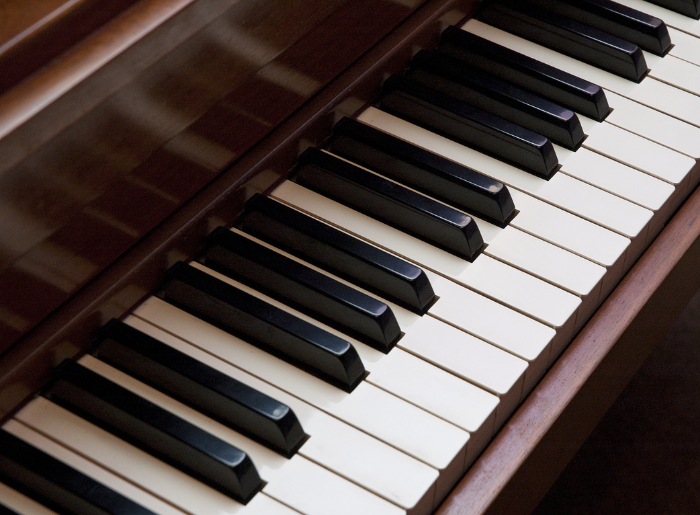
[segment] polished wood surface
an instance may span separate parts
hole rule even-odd
[[[240,0],[142,0],[66,53],[56,65],[42,70],[0,98],[0,195],[0,291],[14,293],[0,297],[0,351],[5,350],[122,255],[320,91],[326,85],[405,20],[423,1],[357,0]]]
[[[301,149],[322,143],[339,117],[352,114],[374,99],[386,74],[403,70],[415,50],[434,46],[441,29],[473,13],[477,0],[140,0],[127,7],[0,96],[0,419],[9,415],[44,384],[56,363],[82,352],[103,322],[126,313],[157,288],[170,263],[195,256],[213,227],[232,224],[247,197],[268,190],[290,171]],[[494,440],[438,513],[528,513],[554,480],[698,284],[691,271],[700,261],[699,230],[700,194],[694,194]]]

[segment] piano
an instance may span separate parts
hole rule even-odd
[[[247,513],[327,513],[335,500],[338,513],[530,513],[698,288],[700,209],[698,150],[699,113],[700,22],[687,15],[695,2],[623,0],[619,3],[665,20],[673,47],[643,53],[649,70],[632,80],[543,47],[507,20],[531,15],[506,1],[480,6],[475,0],[290,1],[260,0],[149,0],[99,3],[87,0],[61,3],[10,33],[0,50],[3,81],[0,85],[0,398],[0,513],[106,513],[100,503],[123,513]],[[450,26],[602,86],[612,111],[597,121],[578,113],[586,138],[570,147],[555,142],[558,165],[548,181],[524,171],[514,158],[428,130],[432,120],[411,118],[388,99],[420,94],[403,86],[402,75],[415,83],[429,79],[416,54],[437,48],[442,34]],[[508,188],[517,213],[500,221],[469,213],[486,243],[466,259],[426,241],[436,229],[408,235],[390,225],[329,199],[345,192],[319,193],[332,179],[304,179],[297,160],[309,146],[329,151],[303,157],[315,171],[330,153],[341,155],[339,170],[350,170],[338,144],[341,123],[353,128],[353,120],[488,176]],[[118,330],[141,330],[156,339],[135,340],[165,356],[177,350],[209,368],[200,377],[236,381],[293,410],[302,425],[289,445],[273,443],[246,427],[235,430],[188,407],[190,386],[171,398],[105,363],[105,323]],[[285,257],[370,298],[390,304],[403,334],[377,350],[377,341],[313,316],[275,294],[225,276],[207,253],[214,234],[238,238],[234,249],[254,244]],[[364,368],[339,387],[339,378],[304,373],[244,341],[197,318],[188,302],[214,274],[216,288],[244,293],[241,310],[264,302],[355,346]],[[244,225],[251,212],[269,205],[284,207],[279,224],[308,214],[425,273],[437,296],[415,310],[369,285],[278,246]],[[191,451],[159,451],[168,465],[139,450],[173,438],[184,418],[191,433],[225,442],[227,452],[238,450],[238,487],[232,489],[180,459]],[[150,439],[138,430],[142,421],[124,425],[92,410],[112,390],[128,401],[119,410],[140,406],[156,420],[181,417]],[[93,493],[94,506],[49,499],[76,473]],[[45,471],[6,472],[24,457]],[[37,494],[19,480],[53,475]],[[518,245],[542,259],[513,252]],[[149,357],[123,359],[125,368]],[[561,255],[567,266],[544,260]],[[160,365],[149,362],[145,376]]]

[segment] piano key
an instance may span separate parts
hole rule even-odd
[[[180,264],[169,269],[169,277],[162,291],[164,299],[198,316],[203,317],[235,333],[244,335],[255,344],[288,360],[310,372],[343,389],[350,391],[363,379],[364,367],[354,347],[346,341],[287,314],[188,265]]]
[[[583,130],[577,117],[572,111],[504,81],[495,76],[463,63],[446,55],[421,51],[413,58],[411,67],[407,73],[408,78],[436,90],[547,137],[553,142],[572,150],[579,147],[584,137]]]
[[[442,32],[440,45],[438,51],[494,74],[520,87],[545,97],[561,105],[599,121],[603,120],[609,113],[609,107],[603,90],[597,85],[497,44],[454,26],[450,26]]]
[[[533,363],[545,350],[544,365],[549,354],[549,345],[553,330],[468,290],[458,287],[458,294],[454,295],[443,288],[439,299],[427,314],[431,315],[438,305],[449,304],[454,305],[458,314],[451,326],[428,316],[420,316],[398,305],[389,304],[399,320],[404,335],[398,343],[398,347],[418,356],[472,383],[493,392],[507,392],[525,370],[525,381],[529,383],[529,377],[541,370],[532,364],[526,370],[522,360],[515,357],[523,354]],[[493,399],[487,401],[482,399],[476,402],[485,408],[472,408],[470,403],[465,404],[459,426],[471,432],[469,451],[473,450],[474,431],[480,427],[495,405],[491,405]],[[490,337],[505,352],[467,333]],[[462,387],[460,394],[463,400],[478,394],[481,390],[464,391]],[[301,260],[282,251],[274,249],[292,259]],[[262,244],[272,248],[269,244],[256,240]],[[466,305],[470,306],[469,311],[462,308]],[[499,411],[504,411],[503,406],[499,404]],[[462,327],[462,332],[452,326]],[[321,273],[329,273],[316,269]]]
[[[675,130],[667,133],[667,140],[672,135],[679,138],[683,142],[688,140],[689,136],[682,131],[678,134],[679,127],[691,124],[697,127],[688,126],[691,134],[697,131],[700,124],[700,97],[659,81],[653,77],[648,77],[640,83],[634,83],[600,69],[500,30],[476,20],[471,20],[464,25],[463,29],[503,45],[534,58],[578,76],[584,76],[603,87],[606,91],[611,107],[616,108],[607,91],[613,92],[658,111],[670,115],[668,123],[664,124]],[[675,145],[667,145],[692,157],[700,157],[700,150],[698,144],[688,149],[682,149]],[[636,127],[637,131],[643,131],[645,127]],[[681,121],[688,122],[683,125]]]
[[[303,206],[310,213],[329,223],[340,226],[419,265],[451,278],[473,289],[519,310],[555,328],[574,323],[575,315],[581,303],[579,298],[496,260],[484,254],[472,263],[467,262],[359,213],[287,180],[272,191],[272,197],[295,206]]]
[[[511,192],[516,189],[535,197],[616,232],[631,239],[633,245],[631,255],[638,255],[642,250],[652,212],[563,174],[558,174],[548,181],[544,181],[506,164],[383,112],[370,107],[359,116],[359,120],[457,162],[471,167],[508,185]]]
[[[296,182],[391,225],[401,229],[470,261],[474,260],[482,250],[483,241],[476,223],[467,215],[416,192],[356,166],[331,154],[309,147],[300,158],[300,164],[296,177]]]
[[[192,515],[230,514],[245,515],[291,515],[296,507],[289,508],[269,495],[258,494],[245,506],[136,448],[92,424],[43,398],[37,398],[25,406],[15,417],[19,421],[100,465],[134,483],[171,504]],[[363,503],[371,494],[349,484],[330,473],[321,472],[320,477],[316,474],[307,481],[304,475],[295,480],[295,486],[306,495],[312,487],[321,491],[326,488],[337,495],[347,496],[347,503],[357,503],[366,508],[376,509],[387,504],[374,502],[377,498],[371,499],[369,503]],[[295,455],[291,460],[275,455],[278,459],[294,466],[305,459]],[[307,504],[314,504],[315,498],[308,495]],[[315,511],[310,510],[305,513],[325,513],[316,507]],[[388,513],[379,508],[378,513]]]
[[[310,436],[299,451],[300,455],[360,485],[407,510],[419,511],[421,505],[430,504],[435,497],[435,488],[438,474],[435,469],[323,412],[307,403],[252,376],[246,372],[165,332],[134,316],[125,319],[128,324],[146,331],[166,344],[231,378],[248,384],[270,396],[281,399],[295,410]],[[139,386],[141,394],[191,421],[224,439],[236,437],[234,433],[210,420],[146,388]],[[248,447],[264,479],[277,462],[266,455],[258,456],[260,451],[253,447]],[[127,383],[127,378],[113,377],[126,387],[136,383],[132,380]],[[486,421],[493,422],[493,416]],[[247,445],[241,440],[241,446]]]
[[[219,329],[152,296],[135,311],[134,315],[165,331],[232,364],[265,381],[422,461],[441,472],[440,483],[448,482],[452,484],[458,478],[464,464],[467,443],[469,439],[468,433],[364,381],[359,384],[351,394],[336,388],[256,348],[234,336]],[[139,329],[150,334],[147,328],[140,325]],[[259,468],[258,460],[252,456]]]
[[[387,305],[292,260],[286,258],[249,239],[220,227],[210,235],[203,261],[207,266],[231,277],[240,277],[249,284],[253,284],[276,297],[285,299],[296,308],[337,328],[343,328],[366,343],[384,352],[388,352],[395,344],[400,335],[400,328],[392,311]]]
[[[434,301],[434,293],[424,273],[419,268],[333,228],[261,195],[255,195],[246,204],[246,210],[238,225],[244,230],[280,245],[295,254],[310,257],[314,263],[326,269],[352,279],[372,291],[380,292],[384,296],[418,313],[424,313]]]
[[[357,350],[369,373],[366,381],[400,398],[468,431],[475,428],[470,425],[472,417],[464,412],[465,405],[458,400],[461,396],[468,398],[473,387],[453,375],[449,374],[426,362],[411,356],[399,348],[386,355],[347,337],[340,332],[313,320],[309,317],[234,280],[202,267],[201,269],[255,297],[335,335],[346,338]],[[506,367],[499,373],[489,377],[482,375],[483,381],[479,386],[499,396],[502,417],[513,411],[519,402],[522,390],[522,377],[526,364],[519,360],[512,364],[501,359],[500,364]],[[454,332],[442,332],[446,336],[454,336]],[[420,382],[415,381],[420,376]]]
[[[628,7],[635,9],[664,20],[669,29],[673,44],[675,45],[679,44],[675,37],[674,29],[696,37],[700,35],[700,27],[697,22],[697,17],[692,18],[677,12],[659,4],[646,0],[617,0],[617,2]],[[696,2],[699,0],[689,0],[689,2]],[[676,0],[669,0],[672,2]],[[673,48],[671,52],[673,55]]]
[[[329,148],[333,153],[400,182],[500,226],[505,226],[515,214],[515,207],[507,188],[502,184],[472,170],[417,147],[350,118],[344,118],[335,125]]]
[[[700,65],[700,39],[697,37],[673,28],[669,28],[669,29],[674,45],[669,54],[678,58],[687,61],[696,65]]]
[[[303,443],[305,436],[297,417],[289,407],[239,382],[229,378],[119,321],[112,320],[101,333],[102,339],[90,352],[94,356],[130,374],[191,406],[194,406],[225,424],[238,430],[287,457],[291,457]]]
[[[5,430],[0,430],[0,477],[4,483],[23,491],[59,512],[73,514],[88,513],[120,515],[124,514],[147,515],[154,515],[153,512],[122,496],[109,488],[28,444]]]
[[[625,40],[525,1],[498,0],[489,2],[480,12],[480,18],[483,22],[531,40],[635,82],[640,82],[647,72],[647,67],[644,56],[638,46]]]
[[[65,447],[53,441],[14,419],[10,419],[3,426],[4,430],[52,457],[96,481],[107,486],[112,490],[159,515],[186,515],[182,511],[152,495],[142,489],[79,455]],[[49,513],[47,508],[31,505],[31,511],[20,511],[20,515],[45,515],[42,509]],[[10,496],[5,496],[4,485],[0,484],[0,498],[5,502]],[[16,501],[24,506],[26,502]]]
[[[621,38],[637,45],[642,49],[657,55],[664,55],[671,45],[671,38],[667,28],[663,21],[638,10],[632,9],[609,0],[558,0],[553,2],[545,0],[529,0],[535,3],[562,15]]]
[[[65,360],[60,366],[57,376],[43,394],[46,398],[154,455],[245,504],[262,488],[261,480],[251,460],[243,451],[227,444],[153,404],[72,361]]]
[[[700,2],[697,0],[646,0],[652,3],[662,6],[677,12],[694,20],[697,20],[700,16]]]
[[[577,153],[569,156],[562,152],[562,172],[633,202],[654,212],[654,217],[648,231],[647,241],[656,236],[664,223],[676,208],[681,199],[685,196],[686,187],[679,187],[678,195],[673,185],[587,149],[580,149]],[[683,182],[687,185],[688,177]]]
[[[58,515],[54,511],[49,509],[30,498],[19,492],[0,482],[0,514],[5,515]]]
[[[400,77],[393,76],[385,81],[380,102],[381,109],[412,121],[417,124],[461,142],[480,149],[523,167],[534,175],[545,178],[550,178],[557,168],[557,159],[550,141],[543,136],[427,87]]]

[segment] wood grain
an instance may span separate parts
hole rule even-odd
[[[693,193],[649,248],[512,417],[459,484],[437,513],[441,515],[496,513],[523,514],[531,512],[652,350],[693,295],[700,287],[700,275],[696,272],[700,257],[700,190]]]

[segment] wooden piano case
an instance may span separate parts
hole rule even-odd
[[[232,224],[252,193],[269,191],[290,170],[301,149],[322,143],[339,117],[352,114],[374,99],[386,74],[402,70],[414,52],[434,45],[441,29],[472,15],[478,2],[471,0],[160,0],[121,1],[57,0],[63,11],[42,15],[0,47],[0,151],[0,417],[7,417],[33,395],[61,359],[79,354],[106,320],[124,315],[159,284],[169,263],[196,255],[209,231],[220,224]],[[694,272],[700,260],[700,194],[694,193],[687,201],[448,497],[437,513],[530,513],[700,284],[700,275]],[[76,36],[57,38],[50,35],[70,31],[74,23],[83,27]],[[111,13],[108,20],[97,4]]]

